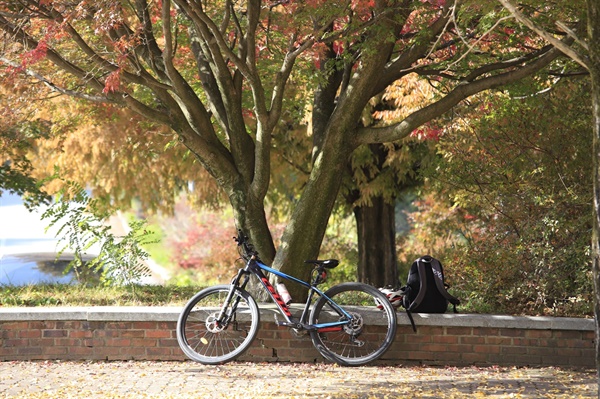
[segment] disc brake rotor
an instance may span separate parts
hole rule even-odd
[[[359,335],[362,332],[364,324],[363,319],[361,315],[357,313],[352,312],[349,314],[353,317],[352,318],[348,324],[344,325],[344,330],[347,334],[355,336]]]
[[[218,313],[216,312],[208,316],[205,322],[207,330],[211,332],[212,333],[218,333],[222,331],[223,331],[224,327],[218,323]]]

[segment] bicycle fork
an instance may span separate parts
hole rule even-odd
[[[240,269],[236,277],[232,280],[228,294],[215,321],[219,328],[226,329],[234,316],[236,315],[236,311],[241,299],[240,296],[235,296],[235,291],[238,289],[244,289],[248,282],[250,273],[244,269]],[[245,278],[241,285],[239,284],[243,276]]]

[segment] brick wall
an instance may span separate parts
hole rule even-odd
[[[539,317],[522,317],[462,314],[426,315],[414,315],[419,330],[414,334],[405,314],[399,312],[398,329],[395,343],[379,362],[387,364],[500,365],[563,366],[594,367],[594,321],[590,319]],[[88,308],[0,308],[0,360],[40,360],[44,359],[83,360],[186,360],[177,343],[175,329],[179,308],[92,307]],[[261,307],[261,325],[257,338],[250,349],[240,360],[247,361],[282,361],[319,362],[323,360],[308,336],[297,337],[294,333],[273,323],[273,307]]]

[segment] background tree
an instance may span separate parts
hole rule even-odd
[[[48,196],[38,183],[33,174],[35,169],[31,162],[29,153],[36,138],[47,136],[48,127],[45,122],[32,116],[33,112],[30,104],[19,107],[20,100],[0,86],[0,198],[3,192],[13,193],[23,197],[26,206],[32,206],[47,201]]]
[[[598,371],[599,385],[600,383],[600,271],[600,42],[600,0],[586,0],[587,22],[587,30],[585,34],[566,23],[559,14],[547,19],[553,24],[552,29],[524,14],[507,0],[499,0],[518,21],[562,51],[590,73],[592,84],[592,91],[593,157],[593,181],[594,197],[593,202],[594,216],[592,240],[592,268],[594,284],[595,298],[596,344],[596,362]],[[572,47],[558,40],[554,34],[550,33],[554,31],[554,26],[558,26],[560,30],[570,35],[575,42]]]
[[[0,2],[0,28],[4,33],[4,74],[46,84],[47,89],[91,101],[126,107],[152,121],[168,126],[223,190],[233,208],[237,225],[247,231],[266,262],[273,260],[276,267],[302,277],[305,271],[296,260],[316,257],[341,184],[341,176],[352,152],[359,146],[400,140],[428,121],[440,116],[471,95],[515,81],[544,69],[560,55],[559,51],[527,37],[518,29],[507,33],[491,6],[461,2],[461,9],[453,1],[357,1],[337,2],[317,1],[295,2],[228,1],[206,2],[179,0],[157,2],[104,0],[92,3],[85,2],[20,0]],[[273,135],[284,111],[286,92],[295,80],[314,69],[319,69],[312,101],[312,149],[310,174],[281,239],[277,254],[266,218],[264,200],[269,189]],[[382,127],[361,126],[360,118],[369,101],[392,83],[411,72],[435,78],[443,95],[397,123]],[[487,40],[491,32],[510,38],[508,48],[492,48]],[[512,45],[525,39],[527,46]]]
[[[417,237],[422,250],[426,249],[447,260],[446,269],[453,288],[468,305],[483,311],[510,313],[565,315],[592,313],[592,287],[589,238],[592,222],[589,207],[591,200],[591,155],[588,150],[591,137],[588,77],[562,77],[552,88],[531,96],[521,94],[534,92],[539,82],[528,81],[497,94],[482,95],[472,99],[470,106],[457,107],[454,114],[454,122],[437,144],[438,157],[424,172],[427,181],[424,191],[430,193],[420,202],[419,210],[411,215],[421,231]]]
[[[396,203],[399,197],[414,190],[420,184],[417,174],[418,170],[427,159],[440,130],[427,126],[413,132],[410,137],[395,143],[377,144],[362,146],[355,150],[350,160],[351,180],[342,190],[347,202],[351,205],[356,222],[358,257],[357,272],[359,280],[380,287],[402,283],[398,270],[396,214]],[[371,100],[370,106],[363,115],[362,122],[364,126],[385,126],[399,121],[420,108],[421,104],[431,100],[435,94],[434,88],[424,79],[419,78],[416,74],[410,74],[398,80],[386,88],[385,92]]]

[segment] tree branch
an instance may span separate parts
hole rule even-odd
[[[413,113],[400,122],[389,126],[377,128],[359,128],[354,136],[354,147],[363,144],[392,142],[405,138],[414,130],[426,122],[442,115],[463,100],[477,93],[512,83],[539,71],[561,55],[561,51],[555,48],[551,48],[536,60],[519,68],[500,74],[483,78],[472,82],[463,81],[441,99]]]
[[[53,91],[76,98],[83,99],[89,101],[100,103],[107,103],[111,102],[107,96],[96,96],[76,91],[63,88],[58,85],[54,84],[51,80],[32,70],[27,68],[23,68],[22,65],[8,59],[4,57],[0,57],[0,62],[4,63],[16,69],[21,70],[26,74],[36,79],[45,85]]]
[[[588,70],[590,69],[590,62],[586,56],[582,56],[569,45],[555,37],[537,25],[523,14],[508,0],[498,0],[515,18],[519,22],[526,26],[545,40],[557,48],[566,55]]]

